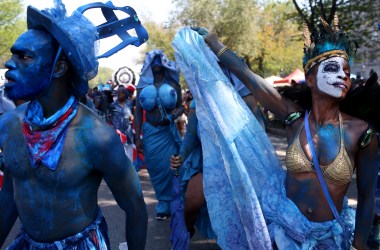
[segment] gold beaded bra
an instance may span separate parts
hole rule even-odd
[[[334,161],[326,166],[320,165],[324,178],[329,182],[340,185],[348,184],[351,180],[354,168],[344,146],[344,139],[342,118],[339,112],[340,139],[340,149],[338,154]],[[301,130],[304,126],[303,122],[297,132],[296,137],[288,148],[286,152],[286,166],[288,171],[294,173],[311,172],[315,172],[312,162],[308,160],[301,146],[299,138]]]

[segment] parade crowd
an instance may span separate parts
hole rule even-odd
[[[55,1],[55,7],[43,11],[29,5],[27,12],[28,30],[19,37],[11,48],[12,56],[5,64],[7,81],[0,93],[0,169],[2,174],[0,196],[0,248],[3,244],[18,217],[21,223],[20,233],[7,249],[58,249],[111,249],[107,223],[98,204],[97,191],[102,180],[106,182],[120,208],[125,212],[126,242],[130,250],[145,249],[148,217],[138,173],[142,167],[147,169],[157,200],[156,221],[171,220],[171,242],[175,250],[189,249],[189,242],[197,229],[206,238],[215,239],[219,247],[226,250],[255,249],[380,249],[380,198],[378,120],[380,89],[376,71],[366,79],[350,79],[350,62],[358,47],[341,28],[336,14],[332,25],[322,19],[313,32],[304,24],[304,48],[304,59],[305,82],[278,90],[252,71],[238,53],[229,49],[214,32],[204,27],[184,27],[178,31],[171,44],[175,52],[175,59],[171,60],[160,47],[147,52],[137,83],[123,83],[114,78],[91,89],[87,83],[97,75],[98,59],[110,56],[126,46],[141,46],[148,38],[148,34],[132,7],[115,7],[111,2],[87,4],[68,16],[62,1]],[[268,112],[282,122],[288,143],[284,167],[280,162],[266,132]],[[97,40],[108,37],[111,33],[120,36],[122,44],[99,56],[94,45]],[[107,22],[97,27],[82,14],[91,8],[101,8]],[[346,195],[354,174],[356,174],[358,201],[356,209],[349,207]],[[120,19],[114,14],[115,10],[126,12],[130,17]],[[181,87],[180,73],[186,82]]]

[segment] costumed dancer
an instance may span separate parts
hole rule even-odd
[[[13,242],[7,249],[110,249],[110,242],[106,221],[97,202],[97,192],[103,178],[106,182],[119,206],[124,210],[126,217],[126,239],[130,249],[144,249],[147,229],[147,212],[139,179],[130,161],[126,156],[119,138],[113,129],[77,100],[88,92],[88,81],[96,76],[98,69],[98,59],[109,56],[130,44],[138,46],[148,39],[148,34],[142,26],[134,10],[129,7],[116,7],[111,3],[94,3],[80,7],[67,17],[64,4],[57,0],[53,8],[42,10],[29,6],[27,10],[28,31],[22,34],[11,47],[12,57],[4,64],[8,71],[4,74],[8,81],[5,86],[5,92],[10,99],[30,101],[1,116],[0,121],[0,148],[4,154],[4,184],[0,194],[0,248],[3,244],[18,216],[22,225],[21,231]],[[117,33],[123,41],[119,45],[102,55],[98,56],[96,42],[101,39]],[[83,15],[87,9],[101,8],[107,21],[97,28]],[[127,13],[128,17],[120,20],[115,16],[115,11]],[[137,36],[130,36],[128,29],[135,29]],[[129,23],[128,27],[123,27],[123,23]]]
[[[367,122],[340,111],[339,104],[346,96],[351,86],[349,59],[356,50],[356,46],[339,27],[337,15],[331,28],[323,19],[319,27],[310,37],[310,33],[305,26],[305,46],[304,67],[306,75],[306,83],[311,92],[311,110],[306,110],[291,100],[281,96],[274,88],[259,76],[253,73],[237,56],[221,43],[217,36],[203,28],[197,29],[215,54],[251,91],[260,103],[278,117],[284,119],[289,145],[286,155],[286,171],[270,165],[265,169],[260,169],[260,165],[249,164],[257,176],[252,180],[264,215],[272,242],[278,249],[364,249],[366,244],[374,212],[374,193],[378,167],[377,148],[377,138],[373,136],[374,131]],[[348,207],[345,195],[355,170],[358,186],[358,203],[356,217],[353,209]],[[181,49],[176,61],[183,66],[181,59],[186,62],[191,62],[188,58],[194,51],[185,52]],[[259,144],[251,144],[257,151],[255,157],[267,152],[261,150]],[[210,84],[204,86],[202,78],[198,78],[199,89],[206,89]],[[195,72],[196,66],[191,64],[187,68]],[[196,40],[200,47],[204,46],[203,40]],[[228,104],[234,106],[233,99],[228,99]],[[212,101],[206,99],[209,106]],[[258,181],[263,185],[255,185]],[[267,170],[272,169],[272,174]]]
[[[135,119],[135,143],[137,150],[144,153],[144,161],[150,176],[158,203],[156,209],[156,220],[164,220],[171,214],[170,207],[170,203],[172,200],[172,178],[173,174],[170,168],[170,156],[179,152],[179,148],[182,138],[174,122],[175,118],[182,114],[181,95],[179,80],[179,70],[177,64],[169,60],[162,50],[155,49],[147,53],[137,88]],[[146,121],[142,123],[143,113],[144,109],[146,111],[145,115]],[[140,136],[142,133],[142,140]]]

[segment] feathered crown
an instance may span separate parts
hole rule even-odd
[[[303,63],[305,74],[314,66],[323,61],[329,58],[334,57],[341,57],[347,60],[353,55],[354,55],[358,46],[356,42],[353,41],[340,29],[338,15],[335,13],[334,18],[333,25],[331,26],[321,17],[321,21],[317,29],[316,28],[311,35],[309,29],[305,21],[303,25],[304,29],[304,54]]]

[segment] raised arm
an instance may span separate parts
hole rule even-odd
[[[357,209],[356,213],[355,230],[353,245],[358,249],[365,249],[366,245],[367,239],[369,235],[373,219],[374,218],[375,206],[374,200],[376,183],[378,176],[379,163],[378,154],[378,142],[376,136],[375,136],[370,144],[366,147],[359,150],[357,161],[357,179],[358,201]]]
[[[99,157],[99,168],[117,203],[125,212],[126,216],[126,238],[129,249],[143,250],[145,248],[147,229],[147,211],[143,196],[140,180],[131,162],[125,154],[120,140],[113,131],[110,131],[108,127],[107,130],[109,137],[106,141],[103,141],[102,154],[104,156]]]
[[[242,81],[255,97],[265,108],[273,113],[280,118],[284,119],[289,113],[302,110],[297,104],[281,96],[274,87],[267,82],[260,76],[252,72],[244,62],[233,52],[227,49],[227,48],[214,33],[202,30],[203,28],[199,29],[196,31],[203,36],[206,42],[214,53],[218,56],[222,63]]]

